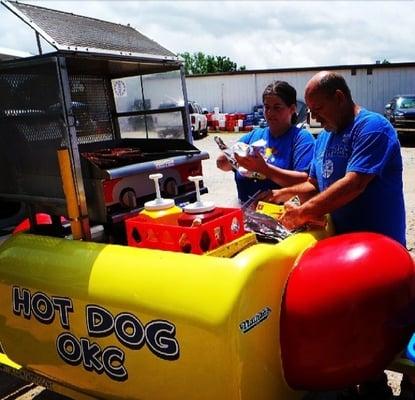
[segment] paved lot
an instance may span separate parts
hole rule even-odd
[[[233,177],[233,173],[229,172],[223,172],[216,167],[216,159],[220,152],[218,147],[214,140],[214,136],[220,136],[225,143],[226,144],[230,145],[238,141],[242,134],[222,133],[209,133],[208,136],[194,142],[194,145],[201,150],[204,150],[208,152],[210,156],[210,160],[203,161],[203,169],[204,181],[209,190],[209,193],[203,196],[203,199],[215,201],[216,205],[229,207],[238,205],[236,186]]]

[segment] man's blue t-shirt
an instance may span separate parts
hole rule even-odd
[[[402,160],[399,143],[396,132],[389,122],[382,115],[362,109],[351,124],[341,132],[334,133],[323,130],[318,136],[310,172],[310,176],[317,180],[319,191],[322,192],[335,182],[345,176],[349,172],[354,172],[375,175],[363,193],[349,203],[331,213],[336,232],[341,233],[360,231],[367,231],[380,233],[388,236],[405,245],[405,214],[402,177]]]
[[[275,137],[270,134],[269,127],[263,128],[258,128],[243,136],[238,140],[247,144],[251,144],[259,140],[263,139],[272,155],[267,160],[267,162],[280,168],[299,171],[308,173],[313,153],[315,140],[311,134],[306,130],[293,126],[289,130],[279,137]],[[263,191],[271,189],[275,189],[279,187],[276,183],[268,179],[253,179],[242,176],[239,172],[235,172],[235,178],[239,200],[244,203],[258,191]]]

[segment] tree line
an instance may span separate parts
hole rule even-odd
[[[177,54],[184,59],[184,67],[186,75],[201,74],[213,73],[218,72],[223,72],[242,71],[246,70],[245,65],[238,67],[236,63],[229,59],[229,57],[221,56],[206,55],[201,52],[191,54],[187,52]]]
[[[191,55],[188,51],[183,53],[179,53],[178,55],[183,58],[184,62],[185,75],[202,74],[226,72],[239,71],[246,71],[246,66],[244,65],[238,67],[237,63],[234,62],[225,56],[219,56],[207,55],[202,52],[196,52]],[[383,58],[383,61],[376,61],[376,63],[386,64],[390,64],[389,60]]]

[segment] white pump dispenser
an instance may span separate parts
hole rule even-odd
[[[197,201],[188,205],[184,207],[184,211],[187,213],[193,214],[197,214],[211,211],[215,209],[215,203],[212,201],[203,201],[201,200],[200,191],[200,181],[204,178],[201,176],[189,176],[188,179],[193,182],[195,183],[196,191]]]
[[[156,197],[154,200],[148,201],[144,204],[144,206],[145,210],[150,211],[165,210],[175,206],[175,204],[173,199],[165,199],[161,197],[161,195],[159,181],[163,176],[160,172],[155,174],[151,174],[150,173],[149,178],[153,180],[155,184],[156,193]]]

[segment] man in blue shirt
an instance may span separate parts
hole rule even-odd
[[[324,128],[317,139],[308,182],[275,191],[273,201],[283,201],[298,193],[303,202],[302,206],[287,205],[287,209],[282,218],[282,223],[289,228],[299,227],[308,221],[317,219],[330,212],[337,233],[368,231],[384,234],[405,245],[405,214],[402,177],[402,160],[399,142],[395,130],[387,120],[379,114],[368,111],[353,102],[350,91],[343,77],[335,73],[324,71],[315,75],[306,86],[305,99],[312,115]]]
[[[341,233],[361,231],[377,232],[390,237],[405,246],[405,214],[402,177],[402,160],[399,142],[395,130],[383,116],[369,111],[354,103],[349,89],[343,77],[333,72],[323,71],[314,76],[306,86],[305,99],[312,115],[324,128],[317,139],[308,180],[301,184],[273,191],[273,201],[277,202],[286,201],[297,193],[302,201],[300,207],[288,202],[281,221],[286,227],[292,229],[303,225],[307,222],[321,218],[327,213],[331,214],[336,232]],[[358,398],[382,400],[391,398],[391,391],[387,384],[387,379],[384,374],[360,385]]]

